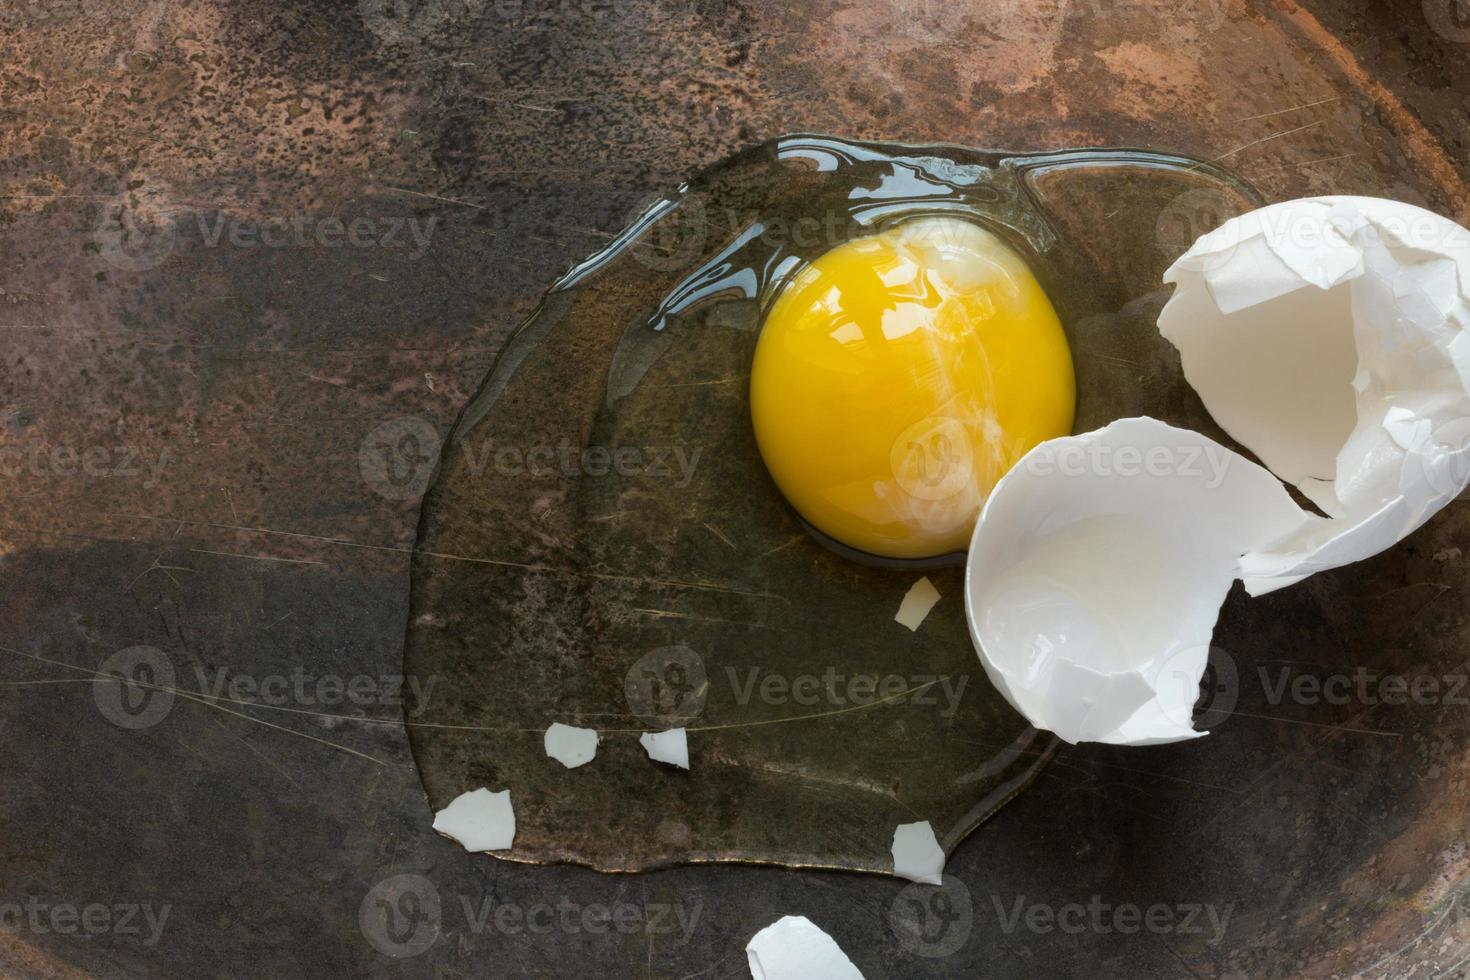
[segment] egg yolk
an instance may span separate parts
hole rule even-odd
[[[965,219],[914,218],[880,233],[846,242],[821,255],[788,282],[768,310],[756,347],[750,381],[752,421],[760,452],[779,489],[806,521],[831,538],[860,551],[891,558],[931,557],[964,549],[990,489],[1019,458],[1041,441],[1070,433],[1075,405],[1075,385],[1069,347],[1051,302],[1022,258],[995,235]]]

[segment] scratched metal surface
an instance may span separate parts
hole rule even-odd
[[[1467,27],[1446,3],[1087,3],[737,5],[537,0],[407,4],[15,0],[0,8],[1,465],[0,966],[11,976],[739,976],[744,941],[782,912],[807,914],[834,935],[869,977],[1454,975],[1470,944],[1458,899],[1465,885],[1470,732],[1452,684],[1465,671],[1466,505],[1457,504],[1392,553],[1262,600],[1228,602],[1217,637],[1230,656],[1217,735],[1154,751],[1072,748],[953,857],[942,899],[877,877],[736,867],[677,869],[630,877],[473,859],[427,830],[430,814],[402,729],[398,687],[417,501],[378,466],[382,424],[414,418],[442,437],[514,325],[559,272],[606,241],[636,206],[699,167],[751,143],[791,130],[1032,149],[1116,142],[1224,159],[1274,198],[1329,191],[1385,194],[1465,217]],[[1439,695],[1416,703],[1276,697],[1280,678],[1349,676],[1358,666],[1440,681]],[[1113,916],[1119,907],[1165,908],[1170,922],[1140,934]],[[121,669],[154,686],[126,702],[90,672]]]

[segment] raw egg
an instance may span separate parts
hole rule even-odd
[[[761,456],[782,494],[813,528],[845,546],[880,557],[914,560],[963,550],[991,488],[1029,450],[1045,440],[1070,434],[1075,409],[1075,381],[1067,339],[1050,299],[1022,257],[997,235],[971,221],[950,217],[917,217],[829,249],[792,276],[769,306],[756,347],[750,378],[751,415]]]

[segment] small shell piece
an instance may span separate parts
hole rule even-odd
[[[483,852],[509,849],[513,846],[516,824],[509,790],[493,792],[484,787],[461,794],[445,808],[437,812],[433,824],[434,830],[459,842],[469,852]]]
[[[1247,590],[1260,595],[1320,571],[1367,558],[1393,545],[1423,524],[1470,483],[1470,231],[1440,215],[1400,202],[1362,197],[1322,197],[1283,202],[1237,217],[1197,241],[1163,276],[1178,288],[1158,319],[1161,333],[1179,349],[1186,377],[1217,422],[1280,478],[1295,485],[1332,520],[1247,557],[1242,569]]]
[[[941,597],[938,591],[926,575],[920,579],[906,592],[894,620],[911,631],[916,631]]]
[[[831,937],[804,916],[786,916],[756,934],[745,947],[752,980],[864,980],[862,973],[856,968]]]
[[[645,733],[640,736],[640,742],[651,760],[672,765],[685,770],[690,769],[686,729],[680,727],[657,733]]]
[[[895,831],[892,847],[895,874],[916,882],[941,885],[946,856],[935,835],[931,824],[927,821],[899,825]]]
[[[599,742],[599,736],[596,730],[570,726],[560,723],[553,723],[545,734],[544,743],[546,754],[570,769],[584,765],[595,758]]]

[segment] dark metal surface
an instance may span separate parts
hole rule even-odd
[[[299,4],[18,0],[0,9],[2,193],[0,215],[3,664],[0,693],[0,964],[14,976],[739,976],[746,939],[781,913],[805,913],[833,934],[868,976],[1454,976],[1470,947],[1462,915],[1470,735],[1465,716],[1466,504],[1455,504],[1397,550],[1261,600],[1231,598],[1216,634],[1236,670],[1221,681],[1233,705],[1207,740],[1155,750],[1071,748],[1022,796],[956,852],[943,896],[873,877],[735,867],[677,869],[633,877],[489,862],[438,838],[398,720],[408,569],[418,503],[375,464],[380,425],[415,417],[442,436],[508,333],[560,271],[606,242],[638,204],[733,150],[787,131],[1032,148],[1125,143],[1222,159],[1275,198],[1327,191],[1392,195],[1465,219],[1466,29],[1449,3],[1074,3],[769,5],[560,1]],[[1438,682],[1437,694],[1387,698],[1374,680],[1330,700],[1278,682],[1353,677],[1359,668]],[[93,683],[96,670],[126,671],[152,688]],[[1163,300],[1158,292],[1119,297],[1136,314]],[[1145,929],[1122,913],[1160,908]],[[413,475],[419,454],[390,458]],[[302,712],[387,720],[381,726]]]

